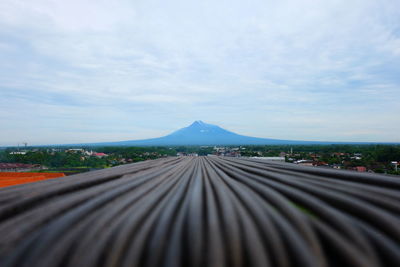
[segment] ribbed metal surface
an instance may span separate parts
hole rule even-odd
[[[400,266],[400,179],[388,176],[307,167],[258,160],[210,157],[185,157],[161,159],[133,164],[51,180],[7,188],[0,190],[0,267],[21,266],[47,267],[54,266],[172,266],[213,266],[217,267],[254,266]]]

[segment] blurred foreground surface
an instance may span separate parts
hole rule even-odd
[[[230,266],[398,266],[400,262],[400,179],[393,176],[300,166],[292,164],[253,159],[209,157],[180,157],[152,160],[40,182],[0,189],[0,266],[35,266],[39,267],[66,266]]]

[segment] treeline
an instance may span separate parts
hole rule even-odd
[[[213,146],[179,146],[175,147],[83,147],[87,151],[93,151],[105,153],[108,157],[98,157],[92,156],[82,153],[75,153],[67,152],[68,147],[54,148],[56,147],[44,148],[28,148],[27,154],[11,154],[18,148],[8,148],[4,150],[0,150],[0,162],[38,164],[52,168],[69,168],[76,167],[99,168],[114,166],[122,164],[170,156],[176,156],[178,152],[183,152],[189,154],[195,153],[201,156],[211,154],[215,152]],[[369,169],[379,172],[392,172],[393,168],[390,161],[400,161],[400,145],[272,145],[268,146],[239,146],[240,150],[242,156],[279,156],[282,151],[287,153],[294,152],[289,156],[295,159],[311,159],[317,154],[320,161],[330,164],[342,164],[346,167],[359,166],[365,166]],[[336,152],[346,154],[339,156],[332,155]],[[354,158],[354,154],[361,154],[360,157]]]
[[[335,152],[345,153],[352,154],[356,153],[360,153],[364,156],[370,157],[374,160],[380,162],[384,162],[394,160],[400,161],[400,145],[276,145],[272,146],[244,146],[245,150],[244,154],[249,153],[249,154],[259,152],[269,153],[272,155],[279,155],[280,152],[285,152],[289,153],[291,150],[295,153],[322,153],[331,154]]]
[[[358,166],[364,166],[368,169],[379,173],[400,174],[400,171],[395,171],[394,167],[390,162],[395,161],[400,162],[400,145],[299,145],[281,146],[245,146],[241,154],[243,156],[278,156],[282,152],[288,153],[293,152],[290,156],[293,160],[306,159],[315,159],[316,154],[319,161],[324,162],[330,165],[339,164],[346,168],[350,168]],[[342,153],[345,155],[336,155],[333,153]]]
[[[82,155],[74,153],[58,152],[50,152],[43,150],[40,151],[28,152],[25,154],[11,154],[7,151],[3,151],[0,155],[0,162],[18,163],[35,164],[39,164],[47,167],[54,168],[66,168],[77,167],[98,168],[102,168],[108,165],[107,159],[103,158],[89,157],[83,157]]]
[[[78,152],[68,152],[66,147],[57,149],[51,148],[36,148],[23,154],[14,154],[10,152],[15,152],[15,148],[11,148],[1,151],[0,152],[0,162],[38,164],[51,168],[69,168],[74,167],[101,168],[114,166],[129,162],[135,162],[167,156],[176,156],[176,150],[163,147],[99,147],[84,147],[86,151],[93,151],[105,153],[108,156],[102,157],[91,156],[87,154]]]
[[[162,147],[97,147],[95,148],[86,148],[89,150],[93,149],[94,150],[119,158],[133,159],[135,162],[138,161],[150,159],[154,159],[158,158],[162,156],[176,156],[177,152],[174,148]]]
[[[290,152],[292,148],[294,152],[326,152],[331,153],[336,152],[349,153],[353,153],[374,152],[383,154],[394,153],[399,157],[400,149],[400,145],[353,145],[347,144],[349,145],[271,145],[259,146],[261,145],[253,146],[240,146],[245,148],[249,151],[279,151]]]

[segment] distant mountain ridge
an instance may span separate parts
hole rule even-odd
[[[303,141],[284,140],[252,137],[241,135],[235,133],[224,129],[216,125],[205,123],[200,120],[194,122],[190,125],[163,137],[139,140],[134,140],[114,142],[94,143],[86,145],[103,146],[168,146],[191,145],[263,145],[304,144],[333,144],[333,142]]]

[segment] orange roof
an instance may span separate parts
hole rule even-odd
[[[64,173],[42,173],[22,172],[0,172],[0,188],[3,187],[28,183],[44,180],[62,177],[66,176],[65,175]]]

